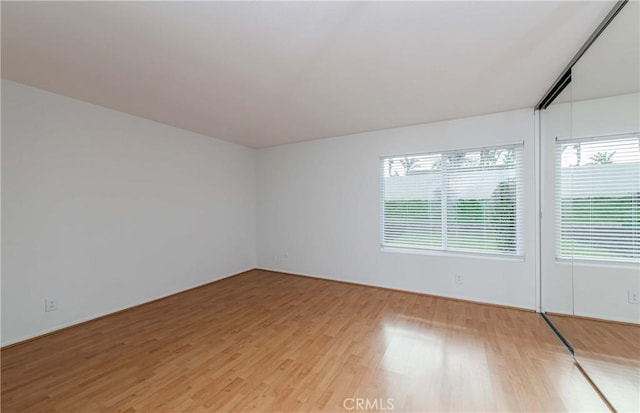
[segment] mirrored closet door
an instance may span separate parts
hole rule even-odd
[[[640,286],[640,14],[638,2],[627,2],[600,35],[572,67],[564,89],[546,108],[540,111],[542,211],[543,215],[541,227],[542,310],[573,353],[576,361],[616,411],[640,411],[640,305],[638,301]]]

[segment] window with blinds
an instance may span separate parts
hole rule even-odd
[[[389,247],[498,254],[513,256],[522,256],[522,233],[521,228],[523,204],[523,144],[507,146],[450,152],[384,157],[380,161],[382,246]]]
[[[617,136],[556,140],[556,192],[555,196],[556,226],[556,257],[560,259],[581,259],[628,262],[640,262],[640,134],[629,134]]]

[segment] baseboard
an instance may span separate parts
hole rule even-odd
[[[640,323],[625,321],[614,320],[589,316],[576,315],[552,312],[545,312],[547,315],[567,318],[601,322],[616,324],[631,326],[636,327],[640,327]]]
[[[90,316],[84,319],[78,320],[36,333],[36,335],[21,337],[2,344],[0,350],[3,350],[24,344],[54,334],[105,318],[113,316],[141,307],[172,297],[189,292],[193,290],[205,287],[220,281],[229,279],[256,270],[253,268],[241,272],[225,276],[216,280],[210,281],[160,297],[145,301],[104,313]]]
[[[439,295],[415,291],[398,289],[348,281],[339,280],[328,278],[320,277],[312,275],[286,272],[278,270],[274,270],[266,268],[255,268],[257,270],[275,273],[292,276],[309,278],[326,281],[351,285],[385,290],[405,293],[409,293],[418,295],[468,303],[485,305],[527,312],[536,313],[535,309],[519,307],[496,303],[471,300],[455,297]]]
[[[372,288],[439,298],[449,300],[490,306],[515,310],[535,313],[536,311],[532,309],[507,305],[459,298],[414,291],[398,289],[367,284],[320,277],[312,275],[286,272],[265,268],[253,268],[238,273],[227,276],[192,287],[164,296],[147,301],[135,304],[103,314],[95,315],[82,320],[78,320],[65,325],[58,326],[50,330],[41,332],[33,336],[23,337],[10,341],[0,347],[1,351],[16,346],[30,342],[53,334],[104,318],[113,316],[140,307],[200,288],[205,287],[214,283],[257,270],[290,276],[302,277],[362,287]]]

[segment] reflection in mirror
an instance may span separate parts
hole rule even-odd
[[[543,241],[553,231],[553,247],[542,248],[543,311],[565,315],[548,315],[553,323],[573,348],[575,359],[616,411],[640,411],[640,308],[637,297],[640,290],[640,14],[638,2],[628,2],[600,36],[573,67],[569,101],[558,99],[557,106],[548,114],[541,113],[541,134],[545,131],[544,123],[559,119],[558,111],[564,113],[568,133],[558,133],[552,149],[549,136],[543,136],[544,156],[554,159],[555,165],[546,164],[552,171],[542,181],[546,192],[553,190],[554,205],[544,204],[553,212],[553,223],[543,223]],[[571,285],[570,298],[566,294],[567,285]]]

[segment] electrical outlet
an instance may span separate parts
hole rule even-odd
[[[640,293],[637,291],[628,290],[628,303],[631,304],[640,304]]]
[[[45,312],[49,312],[54,311],[58,309],[58,304],[56,299],[52,298],[46,298],[45,301]]]
[[[460,285],[463,284],[464,279],[463,275],[459,274],[456,273],[454,276],[455,283]]]

